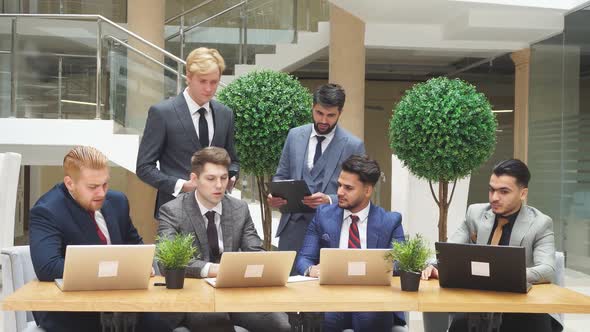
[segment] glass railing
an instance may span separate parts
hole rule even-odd
[[[92,15],[20,15],[2,14],[0,18],[0,28],[7,33],[0,34],[0,102],[2,106],[1,117],[79,119],[108,119],[117,121],[128,133],[142,133],[149,105],[176,94],[184,88],[184,61],[102,16]]]
[[[127,1],[115,0],[85,1],[86,0],[0,0],[0,13],[25,14],[81,14],[100,15],[113,21],[122,23],[127,21]]]
[[[329,1],[291,0],[206,0],[191,8],[173,16],[166,20],[166,48],[183,59],[192,49],[202,46],[217,48],[222,54],[227,63],[227,69],[225,74],[233,74],[235,64],[253,64],[255,60],[255,55],[261,53],[274,53],[276,44],[280,44],[297,42],[300,31],[317,31],[317,22],[329,20]]]

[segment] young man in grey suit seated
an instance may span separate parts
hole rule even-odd
[[[522,246],[526,248],[526,275],[528,283],[546,283],[554,280],[555,268],[555,252],[553,226],[552,219],[535,208],[524,204],[528,193],[528,184],[531,176],[528,167],[521,160],[511,159],[498,163],[493,169],[489,184],[489,203],[479,204],[474,204],[468,207],[465,220],[459,228],[450,238],[448,242],[461,243],[472,243],[492,245],[499,245]],[[555,314],[541,314],[503,313],[500,331],[559,331],[563,329],[559,316]],[[469,316],[465,314],[456,314],[450,327],[449,331],[468,331]],[[437,268],[431,265],[422,272],[422,278],[438,277]]]
[[[249,212],[247,203],[229,196],[225,192],[229,178],[228,171],[231,162],[230,157],[225,149],[217,147],[207,147],[196,152],[192,157],[190,179],[197,190],[181,194],[176,198],[161,207],[158,219],[159,223],[158,232],[159,237],[170,237],[180,233],[193,233],[195,237],[195,244],[198,248],[198,254],[190,261],[185,276],[195,278],[216,277],[221,256],[224,252],[241,251],[263,251],[262,242],[256,231]],[[186,326],[193,331],[201,330],[212,331],[234,331],[234,325],[242,326],[252,332],[259,331],[289,331],[290,327],[286,313],[188,313],[176,315],[169,315],[175,326]]]

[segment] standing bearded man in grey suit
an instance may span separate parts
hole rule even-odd
[[[143,135],[138,152],[136,172],[140,179],[158,190],[155,206],[155,216],[157,216],[160,206],[173,199],[181,192],[189,192],[196,189],[191,181],[187,181],[190,173],[190,165],[192,153],[208,146],[218,146],[226,149],[232,158],[230,163],[228,189],[232,189],[239,172],[239,161],[234,146],[234,115],[230,108],[212,99],[216,92],[225,63],[218,50],[202,47],[191,51],[186,60],[186,76],[187,88],[180,94],[150,107]],[[155,165],[159,161],[159,170]]]
[[[216,147],[207,147],[196,152],[192,158],[190,180],[197,190],[181,194],[160,208],[158,233],[159,237],[168,238],[178,234],[192,233],[196,236],[194,243],[198,250],[198,255],[191,260],[186,270],[186,276],[194,278],[216,277],[223,252],[244,251],[263,251],[262,242],[257,233],[251,218],[247,203],[224,194],[229,180],[228,170],[230,165],[230,157],[224,149]],[[192,330],[223,331],[234,331],[233,325],[239,325],[251,331],[289,331],[290,327],[286,313],[188,313],[179,315],[170,314],[174,326],[186,326]]]
[[[341,170],[341,163],[352,155],[365,155],[365,147],[361,140],[337,125],[345,102],[345,92],[339,84],[326,84],[319,87],[314,93],[312,110],[313,124],[308,124],[291,129],[286,140],[275,176],[272,180],[284,180],[289,179],[304,180],[313,194],[304,198],[303,203],[314,209],[323,204],[331,204],[337,201],[336,193],[338,188],[337,180]],[[302,245],[306,230],[315,213],[289,213],[282,214],[276,235],[279,239],[279,250],[293,250],[298,252]],[[267,200],[272,207],[278,208],[288,202],[282,198],[269,195]]]
[[[459,228],[450,238],[448,242],[459,243],[472,243],[486,245],[499,245],[522,246],[526,248],[526,281],[533,284],[553,282],[555,275],[555,253],[554,236],[552,219],[535,208],[524,204],[528,194],[528,184],[531,176],[528,167],[521,160],[511,159],[498,163],[493,169],[489,184],[489,203],[483,204],[474,204],[468,207],[465,220]],[[537,314],[503,313],[500,331],[562,331],[561,318],[556,314]],[[464,314],[456,314],[448,331],[468,331],[468,316]],[[422,278],[438,277],[438,270],[432,264],[422,272]]]

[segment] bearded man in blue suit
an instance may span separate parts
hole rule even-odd
[[[296,269],[300,274],[318,278],[320,271],[319,253],[321,248],[361,249],[374,248],[390,248],[393,241],[404,241],[404,237],[401,214],[394,212],[388,212],[378,206],[371,204],[370,199],[381,173],[378,163],[365,157],[354,155],[344,161],[338,180],[338,204],[323,205],[317,208],[315,215],[306,232],[303,244],[296,261]],[[326,313],[323,325],[323,331],[329,332],[352,328],[355,332],[364,331],[392,331],[392,326],[400,327],[406,325],[403,313],[381,312],[348,312],[344,313]]]

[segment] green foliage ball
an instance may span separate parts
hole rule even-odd
[[[433,181],[452,181],[465,177],[487,160],[492,154],[495,147],[497,122],[487,98],[472,85],[459,79],[449,79],[445,77],[439,77],[415,85],[406,92],[395,108],[390,123],[389,133],[390,145],[396,155],[411,172],[418,177]]]
[[[235,118],[235,139],[236,147],[240,160],[240,166],[243,171],[258,176],[273,174],[276,170],[289,129],[311,122],[311,115],[312,97],[308,90],[299,83],[294,77],[282,72],[264,70],[249,73],[232,82],[219,93],[218,100],[234,110]]]

